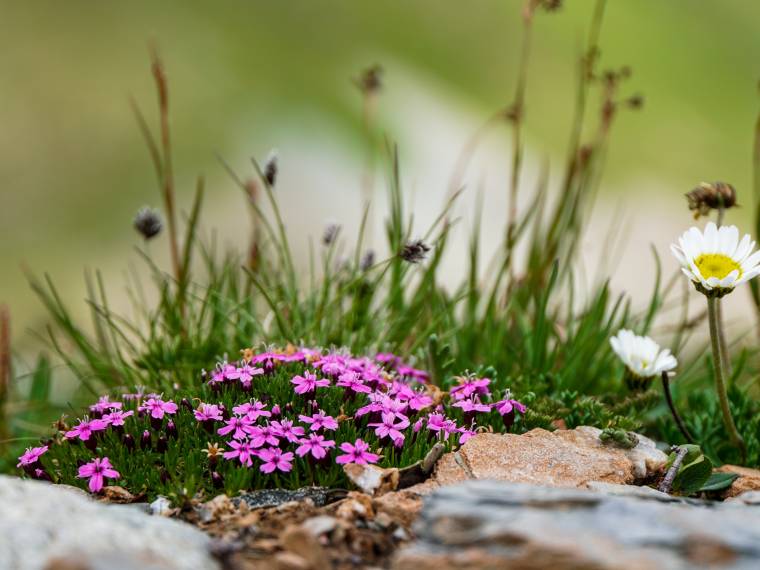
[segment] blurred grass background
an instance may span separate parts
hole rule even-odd
[[[29,289],[20,266],[52,273],[65,297],[81,299],[83,266],[122,269],[137,239],[130,226],[133,215],[142,204],[159,205],[153,172],[127,100],[131,93],[152,120],[156,115],[147,46],[155,40],[166,64],[171,86],[175,161],[181,206],[189,206],[195,174],[205,173],[212,216],[205,224],[239,227],[241,243],[248,239],[248,217],[241,213],[231,218],[242,200],[215,157],[216,152],[238,165],[252,152],[262,158],[274,146],[284,154],[282,193],[295,224],[309,217],[309,204],[321,199],[358,205],[365,144],[361,122],[361,98],[350,80],[369,64],[382,64],[387,91],[379,126],[398,142],[413,171],[418,145],[435,144],[435,125],[412,121],[400,129],[391,117],[413,115],[404,100],[410,82],[420,82],[433,97],[446,102],[441,121],[458,121],[458,111],[476,118],[472,127],[512,99],[521,33],[521,0],[456,2],[449,0],[324,1],[298,0],[283,2],[228,0],[213,3],[196,0],[118,3],[77,0],[18,2],[3,0],[0,42],[0,260],[0,300],[12,307],[15,348],[22,352],[38,346],[25,330],[42,326],[47,316]],[[603,198],[633,191],[641,215],[683,205],[681,195],[701,180],[725,179],[738,187],[741,204],[750,206],[750,156],[760,73],[760,4],[743,0],[698,3],[691,0],[617,0],[609,2],[602,34],[602,67],[630,65],[635,75],[625,88],[646,96],[644,112],[620,115],[602,188]],[[594,2],[590,0],[569,0],[558,14],[538,17],[529,82],[526,128],[532,145],[551,155],[562,156],[570,118],[578,53]],[[427,190],[442,200],[445,186]],[[747,206],[732,221],[750,218]],[[326,148],[331,160],[309,152]],[[454,165],[443,160],[439,168],[449,172]],[[645,245],[649,236],[634,234]]]

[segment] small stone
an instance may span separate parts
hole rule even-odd
[[[172,508],[171,503],[166,497],[160,496],[149,504],[149,508],[150,514],[159,516],[163,516],[170,517],[178,511],[176,509]]]
[[[282,547],[287,551],[300,557],[306,561],[310,570],[329,570],[330,566],[328,558],[322,546],[316,537],[309,531],[301,525],[289,525],[283,532],[281,538]]]
[[[362,491],[370,495],[379,495],[394,490],[398,487],[399,477],[399,470],[395,468],[383,468],[372,465],[362,465],[350,463],[343,466],[343,469],[349,479]]]
[[[727,498],[735,497],[749,491],[760,491],[760,470],[756,469],[727,464],[722,466],[717,469],[718,472],[729,473],[734,473],[740,475],[723,495]]]
[[[326,515],[320,515],[306,520],[302,523],[302,527],[309,532],[312,536],[317,537],[332,532],[336,527],[338,523],[337,519],[334,517]]]
[[[366,519],[374,516],[374,512],[372,499],[367,494],[356,492],[350,492],[347,498],[340,503],[336,511],[336,515],[340,518],[350,521],[357,519]]]

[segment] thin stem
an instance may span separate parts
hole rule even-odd
[[[717,312],[718,331],[720,339],[721,352],[721,356],[728,378],[730,378],[732,374],[732,367],[730,359],[728,356],[728,346],[726,341],[724,321],[723,317],[722,304],[718,303]],[[719,193],[719,205],[717,217],[717,227],[720,228],[723,224],[725,212],[725,208],[723,204],[723,197]]]
[[[679,430],[689,444],[694,444],[695,442],[685,425],[676,408],[671,393],[669,380],[667,371],[662,371],[662,377],[663,389],[668,406]]]
[[[722,356],[723,352],[720,345],[720,339],[718,319],[720,299],[712,296],[708,296],[708,316],[711,341],[713,356],[716,387],[719,399],[725,427],[733,443],[741,452],[743,460],[746,456],[746,448],[743,440],[737,429],[731,414],[727,392],[725,370]]]
[[[659,492],[667,493],[671,492],[673,483],[678,472],[685,458],[688,453],[688,449],[684,446],[680,446],[672,450],[676,451],[676,455],[664,478],[658,488]]]

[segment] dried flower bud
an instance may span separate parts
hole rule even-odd
[[[340,231],[341,227],[340,225],[334,223],[330,223],[325,227],[322,238],[322,242],[324,246],[328,246],[334,243]]]
[[[703,182],[691,191],[685,195],[687,199],[689,209],[693,211],[695,219],[708,215],[711,209],[718,209],[722,208],[726,209],[737,206],[736,199],[736,189],[731,185],[723,182],[707,183]]]
[[[274,187],[276,182],[278,171],[278,154],[276,149],[273,149],[270,153],[265,163],[263,173],[269,187]]]
[[[359,77],[354,82],[364,95],[369,95],[374,94],[380,91],[382,87],[381,77],[383,72],[382,66],[375,64],[364,70]]]
[[[160,215],[157,210],[152,209],[148,207],[144,207],[139,210],[134,219],[133,225],[136,230],[147,240],[152,238],[159,234],[162,228],[162,221]]]
[[[417,263],[425,259],[427,254],[432,249],[420,239],[412,241],[406,243],[399,254],[401,258],[410,263]]]
[[[363,273],[367,271],[375,264],[375,254],[373,250],[367,250],[362,257],[360,263],[360,269]]]

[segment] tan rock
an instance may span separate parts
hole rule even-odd
[[[358,518],[368,519],[374,517],[374,512],[372,499],[366,494],[358,492],[350,492],[346,498],[340,502],[336,510],[336,516],[344,520],[352,521]]]
[[[730,488],[726,491],[725,496],[727,498],[735,497],[745,492],[754,491],[760,491],[760,470],[756,469],[732,465],[724,465],[717,469],[718,472],[734,473],[740,475],[732,484]]]
[[[329,570],[331,566],[324,550],[317,537],[308,529],[301,525],[290,525],[283,532],[281,538],[281,544],[285,551],[302,559],[307,563],[307,567],[311,570]],[[292,557],[290,562],[296,562],[296,558]]]
[[[523,435],[482,433],[472,437],[459,451],[444,456],[436,467],[433,478],[437,484],[446,485],[466,479],[488,479],[563,487],[585,487],[589,482],[596,481],[620,484],[628,484],[651,476],[664,466],[668,456],[656,449],[654,442],[639,435],[639,443],[634,449],[626,450],[606,445],[599,440],[600,429],[586,427],[580,427],[575,429],[552,432],[541,429],[535,429]]]
[[[371,495],[377,495],[394,490],[398,487],[399,477],[399,471],[395,468],[382,468],[375,465],[362,465],[350,463],[343,466],[343,470],[351,481],[360,489],[364,492]]]

